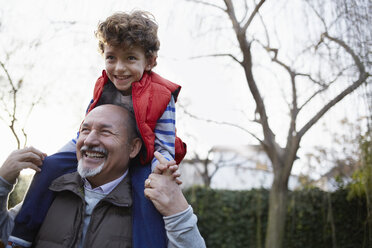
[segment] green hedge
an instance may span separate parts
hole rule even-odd
[[[346,200],[347,190],[340,190],[333,193],[328,193],[315,189],[307,190],[290,192],[289,195],[284,247],[289,248],[302,247],[354,247],[372,247],[372,240],[368,240],[367,213],[365,199],[355,198],[350,201]],[[259,248],[264,247],[264,242],[267,220],[269,191],[265,190],[238,191],[216,190],[197,187],[188,189],[184,192],[198,217],[198,225],[202,235],[206,241],[207,247],[220,248],[243,248],[252,247]]]

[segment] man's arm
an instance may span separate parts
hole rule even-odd
[[[14,224],[14,219],[21,207],[21,204],[19,204],[15,207],[9,210],[7,207],[9,194],[13,189],[13,187],[20,173],[23,169],[30,168],[36,171],[40,171],[39,165],[40,167],[42,165],[42,161],[45,157],[47,155],[32,147],[28,147],[30,148],[26,148],[12,152],[0,168],[0,230],[1,240],[6,243],[13,228]]]
[[[9,210],[7,209],[9,193],[13,190],[14,185],[13,184],[9,184],[6,180],[1,177],[0,178],[0,231],[0,239],[6,244],[14,225],[14,219],[21,207],[21,204],[19,204],[13,208]]]
[[[198,229],[197,224],[197,218],[193,211],[192,207],[190,205],[187,209],[177,214],[170,216],[165,216],[163,217],[165,224],[166,231],[169,242],[168,243],[168,248],[184,248],[182,247],[205,248],[206,246],[204,240],[201,235]]]
[[[200,234],[197,225],[197,218],[191,207],[188,203],[167,164],[170,163],[158,153],[154,153],[160,163],[154,173],[150,174],[149,178],[145,182],[145,196],[152,201],[157,210],[164,216],[165,227],[167,232],[168,241],[168,248],[187,248],[191,247],[196,248],[206,248],[204,240]]]

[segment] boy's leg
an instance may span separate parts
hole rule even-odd
[[[36,173],[30,186],[23,203],[22,208],[15,219],[15,225],[9,240],[20,245],[27,246],[33,241],[39,229],[54,198],[53,194],[48,188],[52,181],[58,177],[64,174],[76,171],[77,164],[76,153],[74,152],[60,152],[47,157],[43,160],[42,170],[40,173]],[[21,245],[22,240],[27,241]]]
[[[130,172],[132,184],[133,205],[132,210],[133,216],[133,224],[132,228],[133,232],[133,247],[162,248],[166,248],[166,234],[162,215],[158,212],[150,200],[147,199],[144,195],[144,181],[147,179],[151,172],[151,165],[149,164],[144,166],[139,163],[132,163],[130,167]]]

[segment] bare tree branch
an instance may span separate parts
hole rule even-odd
[[[346,96],[352,92],[367,80],[369,76],[367,73],[364,73],[360,78],[351,85],[348,87],[333,99],[326,104],[314,117],[310,119],[310,121],[306,124],[304,126],[298,133],[300,138],[321,118],[327,111]]]
[[[253,133],[247,130],[247,129],[240,126],[234,123],[232,123],[221,121],[217,121],[200,117],[197,116],[189,112],[184,108],[182,108],[183,112],[190,117],[195,119],[200,120],[207,122],[212,123],[223,125],[231,126],[239,129],[247,133],[257,140],[261,145],[264,142],[259,138]]]
[[[268,31],[268,30],[261,14],[260,13],[259,11],[258,13],[257,13],[260,19],[262,25],[264,29],[265,35],[267,42],[267,47],[270,47],[270,37]]]
[[[243,17],[240,23],[242,23],[246,18],[247,17],[249,8],[248,7],[247,1],[244,1],[244,8],[245,14],[244,12]]]
[[[219,9],[223,11],[227,11],[226,10],[219,6],[211,3],[206,2],[199,0],[187,0],[185,1],[192,2],[199,4],[203,4],[204,5],[213,7]]]
[[[309,80],[318,85],[322,87],[323,88],[328,87],[329,85],[316,80],[309,74],[305,73],[296,73],[297,76],[307,77]]]
[[[235,14],[233,5],[231,0],[224,0],[227,8],[227,13],[232,23],[234,31],[235,31],[239,45],[243,55],[243,60],[242,64],[250,91],[255,101],[257,110],[260,115],[260,121],[262,126],[264,137],[263,143],[261,143],[267,151],[276,151],[269,154],[278,154],[279,147],[275,140],[275,136],[269,125],[268,118],[263,100],[256,83],[253,74],[253,70],[251,48],[251,42],[247,42],[246,32],[240,27]],[[272,159],[278,159],[277,157]]]
[[[330,101],[315,115],[309,120],[299,132],[299,137],[300,139],[326,112],[338,102],[344,98],[344,97],[352,92],[362,84],[367,81],[370,75],[366,71],[364,66],[357,55],[354,52],[346,43],[341,40],[331,36],[327,33],[324,33],[321,35],[327,38],[341,46],[351,56],[355,63],[359,71],[359,78],[353,83],[343,91]]]
[[[261,0],[256,6],[254,10],[253,11],[245,24],[242,28],[243,31],[245,32],[258,12],[259,12],[259,10],[265,1],[266,0]]]
[[[0,99],[4,109],[3,110],[7,113],[9,118],[13,117],[12,116],[12,115],[9,111],[7,107],[6,103],[2,97],[1,99]],[[3,120],[5,121],[4,118]]]
[[[363,64],[355,53],[345,42],[341,40],[331,36],[326,32],[321,35],[336,43],[340,46],[345,49],[346,52],[350,54],[358,68],[359,71],[361,75],[365,74],[366,72],[365,68]]]
[[[7,80],[11,88],[11,90],[10,92],[13,97],[12,96],[13,101],[13,105],[12,112],[10,112],[6,107],[6,112],[9,114],[11,119],[10,124],[8,124],[8,126],[11,130],[12,133],[16,140],[18,150],[20,147],[20,140],[18,135],[15,129],[15,124],[17,120],[16,116],[17,108],[17,94],[18,90],[15,86],[11,77],[5,65],[2,61],[0,61],[0,65],[5,73],[7,77],[8,80]]]
[[[311,100],[319,94],[325,91],[326,90],[337,81],[338,78],[343,75],[343,72],[348,68],[344,68],[340,70],[340,71],[335,77],[335,78],[328,83],[328,84],[320,82],[317,81],[312,78],[311,75],[306,74],[302,74],[300,73],[296,75],[308,77],[311,81],[321,86],[322,88],[315,92],[306,100],[304,102],[299,108],[299,111],[303,109]]]
[[[311,1],[305,1],[307,4],[308,2],[308,4],[317,16],[322,23],[325,31],[327,32],[327,27],[325,19],[320,14],[310,2]]]
[[[0,65],[5,73],[7,77],[9,83],[13,91],[16,91],[16,89],[13,83],[13,81],[5,65],[2,61],[0,61]]]
[[[242,63],[241,61],[236,58],[236,57],[231,54],[211,54],[207,55],[204,55],[191,57],[188,59],[197,59],[201,58],[214,57],[228,57],[232,58],[232,59],[240,64]]]

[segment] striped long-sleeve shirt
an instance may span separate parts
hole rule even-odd
[[[158,120],[154,130],[155,136],[155,151],[159,152],[169,161],[174,160],[175,152],[175,141],[176,133],[175,135],[176,130],[175,125],[176,118],[175,113],[175,101],[172,96],[171,99],[166,109],[160,119]],[[158,162],[158,160],[154,157],[151,163],[152,165],[152,171]]]

